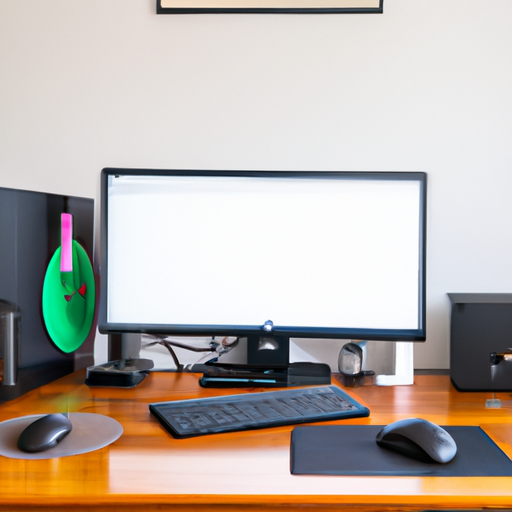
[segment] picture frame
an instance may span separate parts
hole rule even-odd
[[[182,14],[215,13],[311,13],[327,14],[342,13],[383,13],[383,0],[157,0],[156,14]]]

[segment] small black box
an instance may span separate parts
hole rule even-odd
[[[101,365],[93,366],[87,368],[85,384],[92,387],[120,387],[127,388],[134,387],[142,382],[146,377],[154,365],[153,361],[148,359],[124,359],[108,362]]]
[[[448,293],[451,303],[450,356],[450,375],[453,385],[460,391],[512,391],[512,361],[503,360],[499,364],[491,365],[491,354],[507,352],[512,348],[512,294],[506,293]]]

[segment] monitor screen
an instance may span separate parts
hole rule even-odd
[[[211,171],[125,169],[107,168],[102,171],[101,248],[101,298],[99,326],[103,333],[137,332],[182,335],[217,335],[238,336],[268,334],[289,337],[425,341],[425,312],[426,174],[410,172],[345,172]]]

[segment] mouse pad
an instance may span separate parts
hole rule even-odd
[[[311,426],[297,427],[292,431],[291,442],[291,473],[308,475],[395,476],[512,476],[512,462],[508,457],[480,427],[458,426],[449,426],[443,427],[453,438],[457,445],[457,454],[449,463],[441,464],[434,462],[422,462],[378,446],[375,440],[377,433],[384,427],[376,425],[333,425],[331,426]]]
[[[53,448],[41,452],[27,453],[18,449],[17,440],[20,434],[29,424],[46,415],[42,414],[19,417],[0,423],[0,455],[10,458],[21,459],[47,459],[75,455],[90,452],[105,447],[119,438],[123,432],[123,428],[117,420],[100,414],[90,413],[70,413],[69,418],[73,427],[71,432],[58,444]]]

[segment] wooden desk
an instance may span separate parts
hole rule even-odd
[[[239,390],[208,390],[199,388],[197,375],[154,373],[135,389],[88,388],[84,383],[84,372],[77,372],[0,406],[0,421],[29,414],[65,411],[67,396],[73,411],[101,413],[117,419],[124,427],[124,435],[110,446],[88,454],[45,460],[24,461],[0,457],[0,510],[47,510],[130,511],[179,510],[254,511],[284,509],[288,511],[342,509],[346,511],[450,509],[512,508],[512,478],[412,477],[316,477],[291,475],[289,469],[289,443],[291,427],[210,436],[181,440],[173,439],[148,412],[148,404],[152,402],[243,392]],[[420,416],[443,425],[481,425],[508,455],[512,457],[512,408],[485,409],[484,404],[490,393],[459,393],[451,385],[447,376],[417,376],[413,386],[367,387],[346,390],[371,409],[371,417],[344,421],[348,424],[386,424],[401,418]],[[510,401],[509,393],[497,393],[497,398]]]

